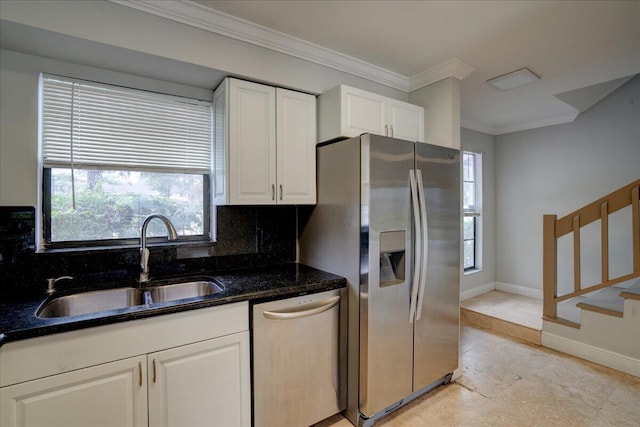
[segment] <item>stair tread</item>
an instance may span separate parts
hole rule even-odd
[[[626,289],[613,286],[611,287],[605,288],[588,296],[582,301],[575,305],[581,308],[594,311],[609,311],[609,312],[622,314],[624,307],[624,298],[619,295]]]
[[[637,299],[640,298],[640,280],[637,280],[637,281],[627,288],[622,292],[620,294],[622,297],[633,298]]]

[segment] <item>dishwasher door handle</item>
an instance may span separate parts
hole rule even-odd
[[[325,301],[320,303],[312,308],[295,311],[285,311],[281,312],[277,311],[264,311],[263,316],[268,319],[277,320],[288,320],[297,319],[314,315],[327,311],[337,305],[340,299],[340,296],[335,296]]]

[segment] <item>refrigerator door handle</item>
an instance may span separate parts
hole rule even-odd
[[[416,171],[413,169],[410,170],[410,185],[412,202],[415,233],[415,239],[416,241],[414,245],[415,250],[414,263],[414,270],[411,291],[409,323],[413,323],[416,311],[416,308],[420,278],[420,273],[422,242],[422,230],[420,220],[419,197],[417,180],[416,179]]]
[[[422,242],[422,251],[423,251],[421,263],[421,272],[419,294],[416,302],[417,308],[417,313],[416,320],[420,320],[423,306],[423,300],[426,286],[427,276],[428,246],[428,228],[426,204],[426,200],[421,170],[417,168],[416,174],[421,217],[420,221],[422,224],[422,234],[421,238]]]

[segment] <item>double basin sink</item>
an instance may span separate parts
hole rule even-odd
[[[36,316],[40,318],[56,318],[95,313],[151,304],[183,300],[185,303],[193,299],[217,294],[223,291],[223,287],[212,279],[208,278],[200,278],[198,279],[181,281],[176,283],[160,284],[143,288],[126,287],[84,292],[58,297],[45,301],[36,312]]]

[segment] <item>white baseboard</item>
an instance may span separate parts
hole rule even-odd
[[[495,282],[495,288],[498,290],[512,293],[542,300],[543,298],[543,293],[542,289],[535,289],[523,286],[517,285],[501,282]]]
[[[469,289],[460,293],[460,302],[474,297],[491,291],[496,289],[495,283],[492,282]]]
[[[542,331],[542,345],[546,347],[603,365],[635,376],[640,378],[640,359],[637,359],[587,344],[544,331]]]
[[[494,290],[498,290],[541,300],[543,299],[543,291],[540,289],[533,289],[528,287],[517,285],[501,282],[493,282],[471,288],[460,293],[460,300],[463,301]]]

